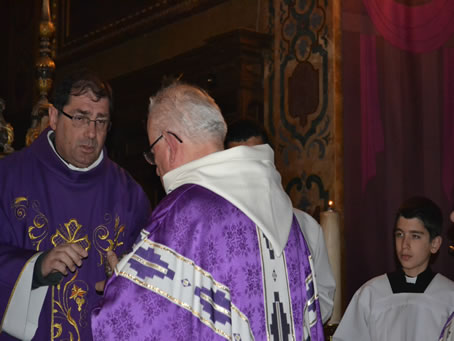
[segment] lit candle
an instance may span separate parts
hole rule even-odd
[[[341,308],[342,310],[341,301],[342,291],[341,286],[342,282],[341,277],[341,253],[340,230],[340,220],[339,213],[334,210],[333,201],[330,200],[328,210],[321,213],[320,218],[320,224],[323,231],[329,259],[332,270],[336,283],[336,288],[334,300],[334,306],[332,315],[329,321],[330,324],[336,324],[340,322],[341,316]]]

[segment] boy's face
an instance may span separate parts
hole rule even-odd
[[[407,276],[414,277],[420,274],[427,268],[431,255],[436,253],[440,247],[441,243],[441,237],[437,236],[431,242],[429,233],[420,219],[416,218],[407,219],[403,217],[399,217],[396,225],[395,234],[395,243],[397,256],[399,260],[403,270]]]

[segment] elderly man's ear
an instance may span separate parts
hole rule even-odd
[[[182,153],[181,145],[175,137],[167,132],[162,133],[168,146],[169,150],[169,163],[170,165],[174,165],[180,153]]]

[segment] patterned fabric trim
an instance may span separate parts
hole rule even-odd
[[[294,320],[288,279],[287,266],[284,252],[279,256],[276,255],[271,244],[258,227],[256,227],[260,248],[262,264],[263,286],[265,301],[268,340],[280,341],[295,340],[295,329],[293,323]],[[305,246],[305,253],[306,257],[303,266],[304,270],[306,301],[304,307],[304,313],[303,338],[305,341],[316,340],[322,340],[324,335],[319,332],[321,322],[317,313],[317,306],[319,306],[317,289],[313,279],[314,268],[312,258],[308,250],[307,244]]]
[[[230,291],[226,286],[218,282],[207,272],[198,266],[191,260],[179,254],[173,250],[161,244],[144,239],[135,248],[134,253],[129,254],[116,274],[128,279],[140,286],[156,293],[166,298],[173,303],[189,311],[203,323],[219,335],[228,340],[254,340],[248,319],[231,301]]]
[[[256,227],[257,234],[260,247],[260,251],[262,264],[262,270],[266,317],[267,333],[268,340],[280,341],[281,340],[295,340],[295,331],[293,321],[294,321],[291,303],[290,290],[288,282],[287,266],[284,252],[279,256],[276,255],[269,241],[258,227]]]

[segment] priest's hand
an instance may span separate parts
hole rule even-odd
[[[116,256],[115,252],[111,251],[108,251],[106,256],[107,260],[106,269],[106,274],[108,278],[111,277],[113,273],[113,268],[114,270],[119,261],[117,256]]]
[[[111,277],[113,274],[113,270],[116,266],[118,263],[118,258],[115,253],[116,252],[110,251],[108,251],[106,255],[107,262],[105,264],[105,270],[107,279]],[[98,293],[102,294],[104,290],[106,282],[106,280],[102,280],[104,281],[100,281],[95,284],[95,288]]]
[[[42,275],[45,277],[52,273],[59,272],[64,275],[68,275],[68,269],[72,272],[76,271],[76,267],[80,267],[82,264],[82,259],[88,257],[88,252],[79,245],[67,243],[69,244],[65,244],[59,245],[49,251],[46,255],[42,262],[41,269]]]

